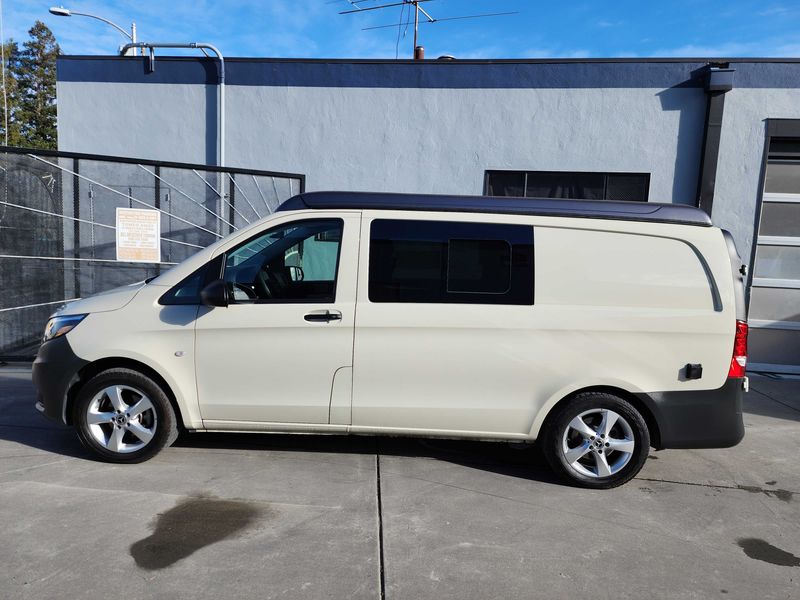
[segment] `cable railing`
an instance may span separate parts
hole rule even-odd
[[[304,190],[304,176],[297,174],[41,150],[26,149],[0,146],[0,360],[29,360],[35,354],[46,319],[62,303],[155,276],[222,237],[272,213],[282,201]],[[116,208],[135,208],[159,211],[160,228],[160,256],[157,262],[117,261]]]

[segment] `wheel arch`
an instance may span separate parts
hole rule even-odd
[[[84,385],[96,375],[104,371],[115,368],[125,368],[137,371],[151,378],[162,388],[174,410],[179,428],[184,428],[183,415],[175,394],[172,388],[165,379],[155,369],[144,363],[131,358],[119,357],[107,357],[88,363],[78,371],[77,376],[68,391],[64,411],[64,420],[67,425],[73,425],[72,418],[72,408],[77,397]]]
[[[580,388],[570,392],[555,403],[548,409],[536,436],[540,437],[557,413],[559,408],[580,394],[588,392],[601,392],[617,396],[629,402],[642,416],[648,428],[652,446],[657,449],[661,449],[661,431],[652,402],[646,394],[636,394],[622,388],[611,385],[593,385]]]

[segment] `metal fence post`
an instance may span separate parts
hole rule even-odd
[[[80,258],[80,222],[76,219],[80,219],[80,179],[79,175],[80,169],[80,160],[77,158],[73,158],[73,216],[76,220],[73,221],[73,258]],[[73,269],[74,279],[74,293],[75,297],[81,297],[80,275],[79,268],[80,261],[74,261]]]

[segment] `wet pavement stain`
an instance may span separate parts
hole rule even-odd
[[[765,493],[770,496],[773,496],[785,502],[790,502],[794,496],[794,492],[789,491],[780,489],[772,491],[765,489]]]
[[[769,497],[778,499],[784,502],[788,503],[793,501],[798,492],[782,489],[766,489],[762,487],[751,485],[722,485],[710,483],[702,483],[642,477],[637,477],[638,481],[655,482],[665,484],[675,484],[702,487],[713,489],[718,492],[722,490],[740,490],[755,494],[763,494]],[[765,482],[768,484],[774,484],[778,482]]]
[[[251,503],[232,500],[224,500],[206,497],[193,497],[182,501],[168,511],[158,515],[154,530],[151,535],[130,545],[130,553],[139,567],[148,570],[155,570],[165,568],[190,555],[202,548],[238,534],[254,524],[258,519],[264,517],[267,510]]]
[[[762,493],[770,497],[773,497],[787,503],[792,501],[794,497],[794,492],[782,489],[765,489],[759,486],[739,485],[736,488],[752,493]]]
[[[736,541],[747,556],[753,559],[763,561],[774,565],[794,567],[800,567],[800,558],[792,554],[770,544],[764,540],[756,538],[742,538]]]

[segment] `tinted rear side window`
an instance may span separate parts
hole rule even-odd
[[[455,293],[507,294],[511,284],[511,244],[505,240],[450,239],[448,245],[447,276],[447,292]]]
[[[369,276],[369,299],[373,302],[461,303],[527,305],[533,304],[533,226],[474,223],[378,219],[372,222],[371,229]]]

